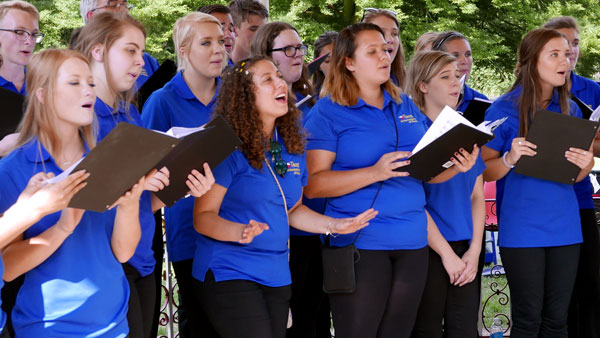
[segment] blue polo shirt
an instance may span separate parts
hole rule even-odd
[[[141,238],[133,256],[128,262],[132,266],[137,270],[141,277],[149,276],[154,270],[156,262],[152,248],[154,232],[156,227],[154,216],[152,212],[152,197],[150,191],[145,191],[141,194],[139,215],[140,213]],[[133,124],[137,126],[142,126],[140,115],[135,106],[130,104],[128,113],[122,106],[115,114],[110,106],[104,103],[101,99],[97,98],[94,108],[96,113],[99,127],[98,134],[98,142],[108,135],[117,124],[121,122],[125,122]]]
[[[571,72],[570,78],[571,82],[571,93],[587,105],[593,110],[600,106],[600,85],[594,81],[583,77]],[[593,188],[589,176],[574,185],[574,186],[578,199],[580,209],[594,209],[593,198]]]
[[[449,180],[445,182],[437,184],[431,184],[425,183],[424,187],[425,189],[427,203],[426,208],[433,219],[440,232],[447,242],[467,240],[471,240],[473,236],[473,220],[471,200],[471,196],[477,179],[483,172],[486,167],[481,157],[479,155],[475,164],[469,171],[459,173]],[[427,118],[427,124],[431,127],[432,121]]]
[[[139,76],[136,80],[136,87],[137,89],[141,88],[144,84],[153,74],[160,66],[157,60],[147,53],[144,53],[143,58],[145,63]]]
[[[261,170],[253,168],[240,150],[236,150],[222,163],[214,171],[216,183],[227,189],[219,210],[219,216],[229,221],[247,224],[251,219],[268,224],[269,228],[248,244],[220,241],[199,234],[193,264],[193,276],[202,282],[209,268],[213,273],[216,281],[235,280],[248,280],[271,287],[278,287],[291,284],[288,257],[289,226],[281,193],[271,173],[264,163]],[[282,159],[288,163],[288,172],[282,177],[276,174],[278,180],[285,195],[288,208],[293,207],[302,196],[302,189],[307,181],[307,173],[304,155],[289,154],[283,144]],[[270,160],[270,153],[264,155]],[[274,164],[270,162],[272,170]]]
[[[482,99],[489,100],[484,94],[482,94],[471,88],[466,84],[464,86],[464,92],[463,97],[461,102],[457,108],[457,112],[458,111],[464,112],[470,103],[474,98],[478,98]]]
[[[351,170],[373,166],[384,154],[395,151],[396,139],[396,128],[398,135],[398,151],[411,151],[425,133],[426,129],[425,118],[409,97],[403,94],[401,97],[402,103],[396,103],[385,90],[383,110],[369,105],[361,99],[354,106],[343,106],[333,102],[329,96],[318,101],[311,111],[306,124],[309,134],[307,150],[326,150],[336,154],[331,170],[338,171]],[[422,181],[409,177],[398,177],[385,180],[377,196],[380,182],[374,183],[343,196],[327,198],[326,214],[336,218],[353,217],[368,209],[376,196],[374,208],[380,212],[361,233],[356,243],[357,248],[371,250],[419,249],[427,246],[427,221],[425,209],[425,195]],[[345,235],[339,235],[331,240],[332,245],[343,246],[350,244],[356,239],[357,233]]]
[[[114,223],[115,211],[101,213],[85,211],[80,222],[73,232],[49,258],[25,274],[25,281],[18,294],[15,306],[12,313],[12,321],[17,337],[126,337],[129,331],[126,315],[128,309],[129,287],[121,265],[114,256],[110,243]],[[0,212],[4,212],[16,201],[19,195],[25,188],[31,176],[42,171],[59,175],[62,171],[56,164],[44,147],[36,139],[15,150],[0,161]],[[39,235],[57,223],[61,213],[57,212],[45,217],[24,232],[24,238],[28,239]]]
[[[569,245],[582,242],[582,236],[577,198],[573,186],[517,174],[511,169],[506,176],[497,181],[497,209],[499,217],[499,247],[545,247]],[[501,154],[511,149],[512,140],[518,136],[519,122],[518,101],[522,88],[518,88],[498,98],[486,112],[486,120],[492,121],[505,117],[509,118],[494,131],[495,138],[485,145]],[[546,110],[556,112],[561,112],[556,90]],[[571,116],[581,117],[581,113],[577,105],[570,101]]]
[[[21,89],[22,90],[17,90],[17,89],[13,82],[11,82],[0,76],[0,87],[10,90],[14,92],[22,95],[25,96],[27,95],[26,88],[26,83],[25,81]]]
[[[147,128],[162,131],[166,131],[173,127],[197,127],[209,122],[212,112],[215,108],[220,87],[220,78],[217,78],[217,90],[209,104],[205,105],[196,98],[185,81],[181,72],[178,72],[164,87],[152,93],[144,105],[142,117],[143,125]],[[180,200],[171,207],[165,209],[165,219],[167,246],[170,260],[176,262],[193,258],[196,245],[196,232],[193,227],[193,212],[194,198],[186,198]]]

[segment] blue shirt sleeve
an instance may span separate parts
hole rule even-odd
[[[151,95],[143,106],[142,121],[144,127],[150,129],[161,131],[168,131],[172,126],[169,117],[170,105],[162,98],[161,92],[156,92]]]
[[[0,214],[3,213],[11,207],[17,200],[21,192],[16,185],[13,180],[11,176],[3,170],[0,170],[0,177],[2,177],[2,180],[0,180]]]
[[[322,109],[323,105],[321,100],[313,107],[309,114],[310,117],[306,123],[305,128],[308,130],[309,134],[307,146],[307,150],[325,150],[333,152],[337,152],[337,144],[338,138],[332,122],[330,118],[328,118]],[[333,113],[330,109],[329,114]]]
[[[223,187],[228,188],[231,184],[237,171],[236,160],[236,158],[243,155],[238,149],[231,154],[221,163],[213,170],[213,174],[215,178],[215,182]]]

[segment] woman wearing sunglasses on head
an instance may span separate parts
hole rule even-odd
[[[304,136],[299,120],[300,114],[290,97],[287,82],[270,59],[260,56],[239,62],[226,72],[215,113],[221,115],[227,120],[243,143],[240,150],[236,150],[213,171],[217,183],[202,197],[196,199],[194,210],[194,228],[201,234],[198,238],[193,271],[196,296],[220,336],[226,338],[281,338],[285,337],[288,314],[291,280],[289,271],[287,242],[289,238],[289,226],[317,234],[353,232],[366,226],[378,212],[370,209],[354,217],[337,219],[317,214],[301,204],[302,191],[308,176],[304,158]]]
[[[525,140],[535,113],[539,108],[562,114],[581,117],[581,111],[574,102],[570,100],[566,78],[568,74],[570,49],[567,38],[559,31],[548,29],[537,29],[529,32],[524,38],[519,48],[515,73],[516,79],[509,92],[498,98],[486,112],[486,120],[492,121],[505,117],[509,118],[494,131],[495,138],[482,147],[482,155],[487,167],[484,172],[484,180],[489,181],[497,180],[497,208],[500,222],[499,233],[500,252],[511,293],[511,307],[513,323],[510,337],[567,337],[567,314],[575,280],[582,236],[578,202],[573,186],[518,174],[512,169],[523,156],[536,156],[536,145]],[[583,180],[589,173],[593,165],[593,154],[591,149],[570,148],[564,155],[567,160],[580,168],[577,181]]]
[[[466,37],[460,33],[452,31],[439,33],[438,37],[432,42],[432,49],[446,52],[452,55],[457,59],[460,75],[465,76],[464,81],[464,86],[461,93],[462,97],[455,110],[463,112],[474,98],[479,98],[489,100],[486,96],[478,92],[471,88],[466,84],[469,78],[472,69],[473,61],[472,53],[470,45]]]
[[[478,338],[477,328],[479,304],[479,293],[477,273],[485,219],[485,203],[482,174],[485,166],[480,156],[471,170],[457,175],[445,182],[437,184],[425,184],[426,208],[434,221],[428,229],[429,263],[426,285],[411,338]],[[407,75],[406,91],[427,118],[426,123],[430,126],[436,119],[445,106],[455,107],[459,98],[461,74],[455,57],[447,53],[439,51],[424,51],[416,54],[411,61]]]
[[[376,24],[360,23],[347,27],[340,32],[334,44],[331,69],[322,91],[327,96],[318,101],[309,116],[306,125],[309,135],[307,160],[310,176],[305,192],[307,197],[327,198],[326,215],[334,217],[351,217],[365,208],[374,207],[380,212],[371,225],[360,232],[331,238],[332,245],[338,247],[354,244],[360,253],[360,260],[355,264],[356,286],[355,292],[329,295],[336,335],[340,337],[410,337],[426,278],[428,257],[427,240],[428,223],[433,222],[425,209],[425,195],[422,182],[409,176],[401,168],[409,163],[406,159],[426,131],[424,116],[406,94],[402,94],[389,77],[391,61],[383,31]],[[443,182],[459,172],[468,170],[474,164],[477,154],[462,153],[452,160],[455,165],[434,178],[431,182]]]
[[[384,34],[385,40],[388,44],[388,51],[392,60],[390,76],[394,84],[402,88],[404,84],[406,74],[405,63],[405,57],[401,40],[399,36],[399,24],[396,17],[397,13],[391,10],[372,8],[365,8],[361,22],[368,23],[372,23],[380,27]]]
[[[578,198],[583,239],[579,265],[574,292],[569,311],[569,337],[600,337],[600,310],[598,306],[600,302],[600,240],[593,199],[594,191],[589,176],[575,184],[574,188]],[[600,85],[593,80],[582,77],[574,72],[580,53],[579,27],[575,18],[567,16],[554,18],[545,23],[541,28],[555,29],[567,37],[570,48],[569,86],[571,94],[593,110],[600,106]],[[596,140],[594,153],[599,154],[598,144]]]

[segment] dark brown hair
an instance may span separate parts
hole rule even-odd
[[[247,20],[249,15],[255,15],[267,19],[269,18],[269,13],[266,7],[259,2],[254,0],[234,0],[229,3],[229,7],[233,20],[235,26],[239,28],[243,22]]]
[[[242,142],[242,150],[252,167],[260,170],[263,166],[265,154],[267,150],[268,138],[263,132],[263,124],[256,106],[255,86],[252,77],[253,66],[261,61],[274,62],[267,57],[263,56],[255,56],[237,63],[224,74],[214,115],[222,115],[233,129]],[[294,101],[288,99],[288,113],[276,119],[275,125],[288,152],[294,154],[300,154],[304,153],[305,137],[300,121],[301,112],[296,108]]]
[[[321,97],[331,94],[331,100],[341,105],[347,106],[356,105],[360,89],[354,77],[353,73],[346,68],[346,58],[353,58],[357,47],[356,40],[359,33],[365,31],[377,31],[383,36],[384,34],[379,26],[369,23],[356,23],[341,30],[335,41],[332,51],[330,70],[329,74],[325,80],[321,93]],[[389,78],[382,86],[392,97],[395,101],[400,102],[400,90]]]
[[[92,51],[93,47],[99,44],[103,45],[105,51],[103,55],[104,59],[104,69],[106,74],[107,84],[111,94],[114,98],[113,109],[116,112],[121,103],[125,103],[125,109],[128,109],[129,103],[134,104],[135,90],[135,83],[128,91],[122,92],[118,92],[110,71],[109,66],[110,61],[108,57],[108,51],[112,46],[123,34],[126,27],[134,27],[141,31],[146,39],[146,31],[143,25],[128,14],[123,12],[103,12],[94,15],[82,29],[78,37],[74,48],[85,56],[92,63]]]
[[[338,35],[338,33],[334,31],[326,31],[319,36],[315,42],[314,47],[314,57],[315,59],[321,56],[322,49],[327,46],[334,43],[335,39]],[[325,79],[325,76],[321,70],[317,69],[314,73],[312,77],[312,84],[315,89],[318,90],[321,88]],[[331,58],[331,55],[328,56]]]
[[[251,57],[260,56],[264,56],[270,58],[272,57],[272,52],[274,41],[281,32],[287,30],[292,30],[298,33],[294,26],[285,22],[274,21],[266,24],[260,27],[253,38],[251,46]],[[305,96],[313,94],[313,87],[310,81],[306,65],[304,65],[300,79],[293,83],[292,90],[295,93],[299,93]]]
[[[518,50],[517,63],[515,71],[516,80],[508,92],[513,90],[520,85],[522,86],[522,92],[519,98],[519,136],[526,137],[529,130],[530,124],[536,111],[541,108],[539,100],[541,91],[540,78],[537,65],[540,54],[545,45],[552,39],[557,38],[566,38],[563,34],[553,29],[536,29],[531,31],[524,37]],[[562,114],[569,114],[570,110],[569,101],[569,92],[567,80],[565,84],[556,88],[558,92],[560,105]]]
[[[462,34],[458,32],[454,31],[448,31],[440,33],[439,34],[436,39],[432,42],[432,49],[435,50],[439,50],[447,52],[445,45],[448,42],[455,40],[463,40],[468,41],[466,37]]]
[[[398,82],[398,86],[402,87],[405,81],[406,72],[405,63],[405,57],[402,42],[399,36],[399,44],[397,53],[395,57],[392,61],[391,69],[391,73],[395,76]],[[384,16],[391,19],[395,22],[397,28],[399,29],[399,23],[395,15],[391,11],[383,9],[371,9],[373,10],[366,11],[363,16],[361,22],[365,23],[369,23],[375,18],[380,16]]]
[[[200,7],[200,8],[196,11],[201,12],[208,14],[216,13],[227,14],[231,14],[231,10],[227,6],[220,4],[211,4],[213,5],[208,5]]]

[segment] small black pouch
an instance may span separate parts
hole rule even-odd
[[[322,249],[323,277],[323,289],[325,293],[353,293],[356,287],[355,264],[360,259],[360,255],[354,244],[342,247],[332,247],[328,246],[329,239],[328,236]]]

